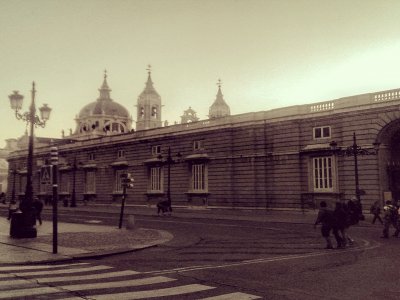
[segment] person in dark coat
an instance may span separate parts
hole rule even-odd
[[[158,216],[161,211],[163,215],[165,212],[169,212],[169,215],[171,215],[172,211],[171,202],[167,200],[164,200],[157,203],[157,215],[158,213]]]
[[[335,223],[336,229],[338,232],[338,236],[340,233],[340,247],[338,244],[338,248],[345,248],[347,243],[346,229],[348,226],[348,217],[343,205],[341,202],[337,202],[335,207],[334,214]]]
[[[371,206],[370,210],[371,214],[373,214],[374,218],[373,216],[372,224],[374,224],[377,219],[382,225],[383,223],[383,222],[380,216],[381,210],[380,206],[378,201],[375,201],[373,205]]]
[[[334,226],[334,218],[333,211],[328,210],[327,205],[325,201],[321,201],[320,203],[320,207],[317,218],[314,224],[314,229],[319,224],[321,224],[321,235],[325,238],[326,242],[326,248],[324,249],[333,249],[332,242],[331,243],[330,233]]]
[[[35,213],[36,220],[34,221],[38,220],[40,225],[42,225],[41,213],[43,208],[43,204],[41,200],[37,197],[34,197],[34,199],[32,205],[34,209]]]

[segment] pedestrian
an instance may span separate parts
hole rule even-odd
[[[354,195],[347,203],[348,204],[344,205],[344,209],[347,215],[347,226],[345,231],[346,237],[346,241],[349,245],[353,245],[354,243],[354,239],[352,239],[348,232],[350,227],[359,223],[360,219],[363,219],[362,210],[360,202]]]
[[[161,211],[164,216],[165,211],[166,212],[170,212],[169,213],[170,216],[172,212],[171,202],[167,200],[163,200],[157,203],[157,215],[158,213],[158,216]]]
[[[321,235],[325,238],[326,242],[326,246],[325,249],[333,249],[332,242],[331,243],[330,233],[333,227],[334,220],[333,211],[328,210],[326,201],[321,201],[320,203],[320,207],[317,218],[314,224],[314,230],[318,224],[321,224]]]
[[[378,200],[377,202],[376,200],[372,206],[371,206],[370,210],[371,214],[373,214],[374,218],[373,216],[372,224],[375,224],[375,221],[378,220],[379,220],[380,223],[383,224],[383,222],[380,216],[381,212],[381,208],[380,208]]]
[[[392,202],[388,200],[383,208],[384,214],[384,225],[383,234],[380,238],[389,238],[389,230],[391,224],[396,230],[394,236],[398,236],[399,232],[398,223],[398,208],[392,204]]]
[[[32,205],[34,209],[35,215],[35,224],[37,219],[38,220],[40,225],[42,225],[41,213],[43,208],[43,204],[41,200],[37,197],[34,197],[34,201],[33,201]]]
[[[348,217],[346,212],[341,202],[336,202],[336,204],[334,212],[333,211],[335,223],[334,233],[336,238],[336,239],[340,241],[340,244],[338,244],[338,248],[345,248],[347,244],[347,241],[346,230],[348,227]],[[340,238],[336,237],[337,234]]]
[[[9,212],[7,220],[10,220],[12,216],[12,214],[18,210],[18,206],[16,201],[15,200],[11,200],[9,206]]]

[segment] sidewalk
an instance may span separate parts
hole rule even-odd
[[[38,237],[33,239],[13,239],[9,237],[10,222],[6,219],[7,205],[0,204],[0,264],[20,264],[39,263],[70,260],[82,258],[97,257],[119,253],[135,251],[167,242],[174,237],[166,231],[132,227],[135,229],[119,229],[115,226],[96,225],[90,224],[58,223],[58,254],[52,254],[52,222],[44,220],[43,225],[37,225]],[[200,219],[231,220],[252,221],[266,223],[280,223],[313,224],[317,214],[317,210],[275,210],[234,208],[188,207],[173,207],[173,213],[168,220],[186,219],[193,220]],[[59,214],[77,211],[120,214],[120,204],[115,203],[109,204],[102,204],[90,203],[86,206],[80,205],[74,208],[59,206]],[[126,224],[129,215],[140,216],[152,216],[157,217],[157,209],[153,206],[126,205],[124,215],[124,224]],[[360,226],[370,226],[370,216],[366,214],[367,220],[360,223]],[[48,206],[44,209],[44,213],[51,213],[52,208]]]
[[[82,258],[97,257],[113,254],[139,250],[167,242],[173,238],[171,234],[165,231],[140,228],[128,229],[109,226],[66,223],[58,222],[58,254],[53,254],[53,235],[52,222],[44,220],[42,225],[37,225],[37,238],[29,239],[14,239],[9,237],[10,222],[4,217],[0,217],[0,264],[21,264],[40,263],[60,261],[65,261]]]

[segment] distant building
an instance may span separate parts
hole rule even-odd
[[[400,89],[346,97],[328,101],[244,114],[230,115],[230,110],[224,99],[219,85],[216,99],[210,107],[208,120],[189,121],[162,127],[161,118],[161,98],[154,89],[149,70],[145,91],[138,98],[138,118],[135,133],[129,130],[129,117],[124,109],[115,114],[126,127],[118,127],[116,134],[104,134],[106,119],[99,121],[96,117],[111,116],[109,111],[96,111],[94,105],[89,104],[87,114],[83,108],[79,116],[75,141],[59,144],[59,193],[61,198],[70,198],[74,190],[77,201],[90,200],[105,204],[120,200],[122,195],[121,174],[127,172],[132,173],[135,179],[135,188],[128,190],[128,202],[138,204],[153,204],[166,196],[168,188],[168,152],[170,149],[174,163],[170,163],[170,190],[173,205],[203,205],[223,207],[278,208],[299,208],[313,206],[323,199],[331,203],[341,199],[348,199],[355,194],[355,176],[354,157],[341,155],[337,150],[352,146],[354,132],[361,149],[372,150],[375,142],[380,143],[378,155],[358,155],[359,190],[365,207],[377,200],[400,199]],[[8,159],[10,168],[16,171],[16,188],[20,196],[24,193],[26,149],[11,152]],[[44,198],[49,192],[41,185],[39,169],[49,155],[49,146],[36,146],[35,153],[34,192]],[[104,133],[92,139],[81,129],[86,120],[90,132],[96,130]],[[109,99],[109,90],[105,80],[99,94],[101,99]],[[8,181],[9,186],[13,183],[11,176]]]

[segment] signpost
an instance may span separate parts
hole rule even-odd
[[[119,229],[121,229],[123,220],[124,210],[126,195],[126,189],[129,188],[133,188],[133,184],[134,180],[131,174],[129,173],[125,173],[121,174],[123,192],[122,197],[121,209],[119,223]]]
[[[51,161],[52,173],[52,190],[53,198],[52,202],[53,212],[53,254],[57,254],[58,250],[58,218],[57,214],[58,214],[57,210],[58,200],[58,188],[57,175],[58,155],[58,151],[57,147],[51,147]]]

